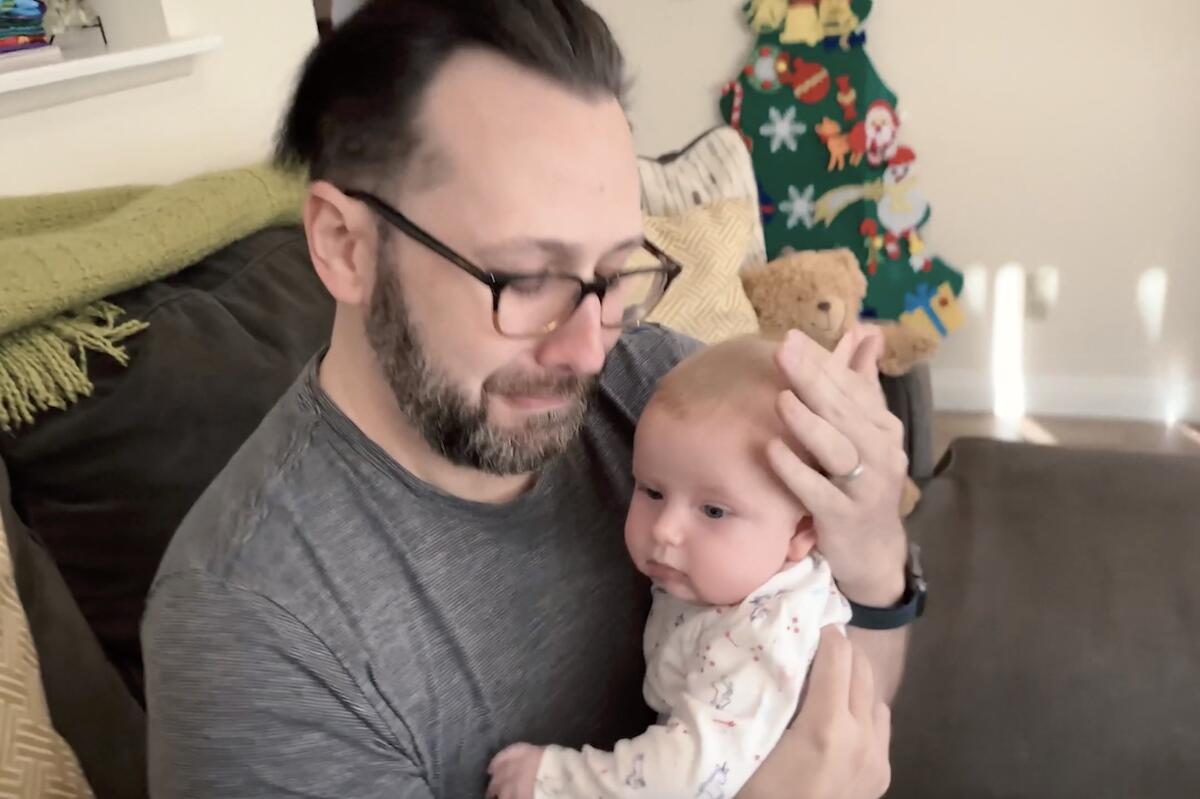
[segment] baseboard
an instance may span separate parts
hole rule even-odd
[[[1171,398],[1164,382],[1147,379],[1094,376],[1066,377],[1033,375],[1026,377],[1026,414],[1138,420],[1162,422],[1171,413],[1180,420],[1200,420],[1200,382],[1182,383]],[[993,409],[992,377],[989,373],[975,370],[941,369],[934,367],[931,372],[935,408],[946,411],[991,413]]]

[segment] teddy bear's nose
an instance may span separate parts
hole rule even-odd
[[[822,301],[817,304],[818,309],[823,312],[828,312],[831,308],[831,303],[828,301]]]

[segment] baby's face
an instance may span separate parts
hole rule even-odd
[[[811,548],[811,532],[797,533],[807,516],[797,501],[772,475],[764,451],[769,434],[727,412],[707,416],[702,420],[683,419],[651,404],[639,422],[635,439],[633,472],[637,484],[626,521],[626,543],[636,566],[662,588],[682,600],[703,604],[728,605],[739,603],[791,561],[803,558]]]

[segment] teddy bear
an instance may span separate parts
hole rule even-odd
[[[743,285],[765,335],[779,336],[792,329],[800,330],[831,351],[852,326],[865,323],[859,320],[862,302],[867,290],[867,282],[857,259],[848,248],[834,250],[787,252],[764,266],[748,270],[743,276]],[[879,371],[886,375],[899,376],[934,355],[940,342],[934,335],[893,322],[871,322],[882,329],[885,347],[879,362]],[[920,490],[908,479],[901,499],[901,515],[908,516],[920,498]]]

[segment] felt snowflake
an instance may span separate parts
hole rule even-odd
[[[814,185],[809,185],[802,194],[795,185],[789,185],[788,189],[789,199],[779,204],[779,209],[787,215],[787,228],[792,230],[798,223],[803,222],[806,228],[811,229],[814,224],[814,195],[815,189]]]
[[[796,138],[807,132],[807,125],[796,119],[797,110],[795,106],[787,107],[786,111],[782,115],[776,107],[769,108],[769,121],[762,125],[759,132],[762,136],[770,138],[770,153],[776,153],[781,147],[786,145],[789,150],[795,152],[797,148]]]

